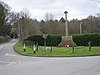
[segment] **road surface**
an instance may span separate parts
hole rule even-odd
[[[51,57],[53,58],[43,57],[45,58],[41,57],[29,57],[20,55],[15,52],[14,52],[13,48],[14,44],[18,41],[15,39],[12,40],[8,43],[0,45],[0,75],[100,75],[100,56],[88,57],[65,57],[57,58],[55,57],[56,58]]]

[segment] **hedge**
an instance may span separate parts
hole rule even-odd
[[[73,37],[73,41],[79,46],[88,46],[88,43],[91,42],[91,45],[94,46],[100,46],[100,34],[80,34],[82,35],[79,34],[77,35],[72,35]]]
[[[88,46],[88,43],[91,42],[91,45],[94,46],[100,46],[100,34],[74,34],[76,35],[71,35],[73,36],[73,40],[76,44],[78,46]],[[48,35],[46,41],[46,45],[49,46],[58,46],[58,43],[59,45],[61,41],[61,37],[63,36],[59,35]],[[34,42],[36,44],[37,43],[42,46],[44,46],[44,40],[43,35],[34,35],[30,36],[26,39],[24,40],[32,41],[34,45]]]
[[[49,46],[58,46],[58,45],[61,41],[61,36],[57,35],[58,36],[52,35],[48,35],[46,39],[46,45]],[[25,41],[28,40],[33,42],[33,44],[36,43],[34,44],[38,43],[38,45],[44,46],[44,40],[43,35],[31,35],[33,36],[29,36],[26,40],[25,38]]]
[[[47,46],[58,46],[59,43],[60,45],[61,40],[61,36],[48,36],[47,39]]]

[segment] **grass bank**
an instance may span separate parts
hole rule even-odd
[[[100,47],[92,47],[90,52],[89,50],[89,47],[82,46],[78,46],[74,48],[74,54],[73,51],[72,47],[67,48],[65,47],[53,47],[53,48],[52,52],[48,51],[45,51],[45,48],[41,46],[40,45],[38,51],[36,51],[36,54],[34,54],[32,48],[28,47],[26,47],[26,51],[24,53],[23,46],[22,44],[16,44],[15,47],[16,52],[17,52],[24,55],[33,56],[82,56],[95,55],[99,55],[100,53]]]

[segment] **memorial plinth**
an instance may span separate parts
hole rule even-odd
[[[67,45],[71,46],[70,47],[74,46],[78,46],[73,42],[72,36],[62,36],[62,39],[60,44],[58,45],[62,47],[63,47]]]

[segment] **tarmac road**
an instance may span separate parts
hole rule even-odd
[[[58,58],[54,57],[32,57],[24,56],[20,55],[15,52],[14,51],[13,47],[16,43],[17,41],[18,40],[14,39],[12,40],[8,43],[0,45],[0,75],[100,75],[100,56],[82,57],[59,57],[61,58],[57,57]]]

